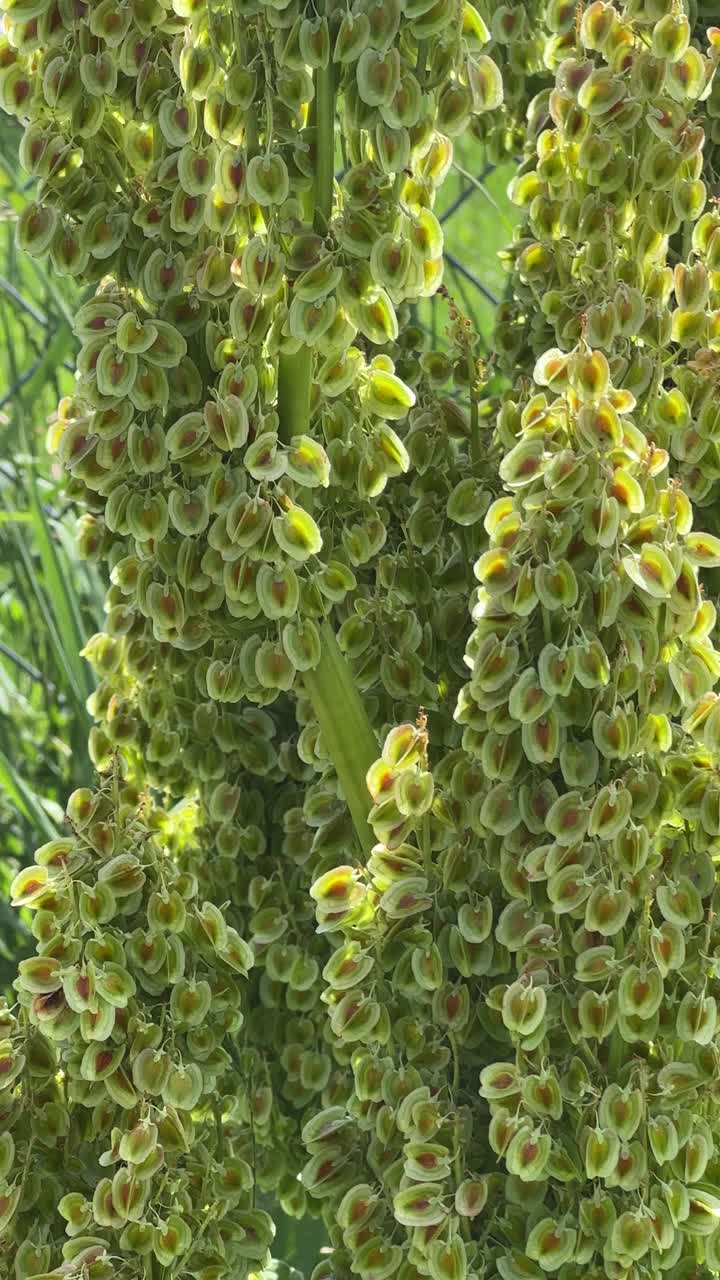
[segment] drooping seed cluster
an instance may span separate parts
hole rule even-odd
[[[320,1200],[295,1177],[305,1162],[301,1123],[348,1091],[349,1055],[319,999],[330,947],[315,931],[308,884],[354,838],[342,795],[302,680],[321,658],[321,624],[329,617],[378,727],[420,700],[450,709],[462,668],[470,546],[493,494],[481,482],[474,341],[458,321],[450,358],[425,354],[407,305],[438,289],[443,237],[432,207],[458,135],[475,113],[498,107],[502,89],[483,21],[472,5],[367,4],[308,12],[303,5],[12,5],[0,50],[0,100],[25,126],[20,156],[38,188],[17,229],[21,248],[97,289],[77,314],[78,381],[49,432],[80,514],[79,550],[110,569],[106,625],[84,650],[100,681],[92,698],[91,757],[101,777],[98,791],[70,798],[69,830],[16,884],[17,902],[35,909],[38,955],[18,976],[19,1011],[7,1015],[7,1119],[0,1194],[0,1257],[23,1278],[44,1272],[89,1276],[236,1278],[267,1263],[272,1230],[254,1191],[273,1191],[288,1213],[318,1210]],[[452,395],[470,390],[470,414]],[[343,176],[333,180],[339,141]]]
[[[97,791],[75,791],[67,804],[71,834],[42,846],[12,885],[14,905],[30,909],[38,954],[21,962],[15,986],[19,1004],[16,1014],[5,1007],[0,1072],[3,1103],[1,1221],[12,1225],[18,1253],[9,1256],[19,1277],[56,1267],[55,1222],[62,1223],[66,1237],[61,1256],[67,1272],[103,1277],[113,1275],[112,1256],[127,1257],[128,1275],[146,1275],[146,1258],[165,1268],[189,1265],[202,1270],[226,1258],[240,1270],[264,1259],[273,1231],[269,1217],[253,1207],[253,1128],[266,1122],[251,1083],[244,1081],[234,1040],[243,1024],[243,990],[254,955],[226,915],[202,894],[195,869],[200,857],[191,809],[172,815],[155,808],[114,770]]]
[[[539,361],[517,347],[518,388],[497,417],[503,490],[484,518],[489,545],[476,563],[475,630],[466,654],[471,675],[455,714],[464,728],[461,747],[428,772],[423,733],[409,725],[393,731],[368,779],[377,840],[366,868],[338,867],[314,885],[319,929],[337,934],[337,969],[327,966],[328,1000],[349,1022],[348,1039],[360,1039],[354,1096],[305,1133],[313,1179],[321,1156],[342,1265],[362,1275],[542,1277],[710,1277],[720,1269],[716,1178],[718,1034],[715,723],[720,662],[713,641],[716,608],[703,597],[698,571],[719,564],[720,541],[693,528],[693,475],[678,466],[695,437],[690,407],[712,419],[713,387],[712,288],[707,257],[715,223],[703,189],[686,222],[685,246],[664,231],[646,261],[610,223],[595,273],[583,275],[585,235],[549,242],[547,270],[558,269],[569,328],[550,334],[538,308],[548,287],[541,274],[516,305],[538,328]],[[622,25],[640,59],[683,23],[645,9],[590,5],[579,16],[584,34],[599,16]],[[591,334],[590,304],[610,282],[641,311],[633,330]],[[656,337],[645,329],[648,279],[664,280],[666,316]],[[570,165],[556,204],[592,199],[594,184]],[[624,210],[629,234],[645,212],[622,185],[606,206]],[[677,153],[681,181],[701,185],[702,137],[696,134],[697,157],[685,171],[682,144]],[[648,122],[639,116],[626,155],[638,155]],[[579,132],[594,129],[588,103],[574,106]],[[352,983],[352,999],[335,991],[336,973]],[[388,1040],[378,1008],[390,1007],[393,1036]],[[568,99],[560,66],[552,101]],[[647,377],[622,380],[645,359]],[[625,269],[641,271],[636,286],[624,280]]]
[[[512,186],[513,198],[528,214],[511,254],[514,301],[501,308],[496,341],[509,370],[554,345],[569,351],[583,332],[589,343],[609,353],[614,379],[633,392],[652,424],[653,438],[667,446],[688,496],[699,506],[711,502],[716,478],[711,462],[713,442],[712,412],[703,405],[713,394],[718,323],[711,242],[715,214],[699,222],[712,188],[712,152],[704,165],[705,133],[702,122],[720,53],[720,38],[712,28],[706,52],[692,38],[692,23],[684,10],[669,3],[616,6],[594,0],[566,30],[573,38],[557,68],[556,82],[547,99],[547,115]],[[680,355],[679,386],[667,386],[666,354],[668,345]],[[545,103],[540,94],[535,112]]]

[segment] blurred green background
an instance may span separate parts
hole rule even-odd
[[[90,721],[85,704],[94,684],[92,674],[79,652],[87,638],[102,626],[104,585],[101,573],[80,559],[74,545],[75,516],[65,496],[60,466],[45,451],[45,436],[59,399],[72,389],[75,345],[71,319],[83,294],[70,279],[55,276],[49,264],[21,256],[15,248],[15,218],[34,193],[17,160],[19,126],[0,112],[0,991],[10,988],[18,960],[33,949],[27,922],[8,906],[8,886],[21,866],[32,860],[34,849],[62,829],[64,802],[70,790],[93,781],[85,744]],[[446,235],[445,283],[454,301],[474,322],[487,349],[495,306],[505,288],[505,276],[496,254],[510,239],[517,216],[505,194],[512,168],[494,169],[484,162],[483,146],[468,137],[456,145],[456,164],[445,182],[436,207]],[[318,1258],[323,1236],[317,1222],[295,1222],[280,1215],[274,1254],[309,1275]],[[447,306],[423,302],[418,317],[436,343],[442,345]]]

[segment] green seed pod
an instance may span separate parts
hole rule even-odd
[[[333,52],[333,61],[342,64],[348,64],[355,63],[368,45],[370,34],[370,22],[366,13],[362,12],[354,14],[349,11],[343,17],[338,27]]]
[[[359,56],[356,67],[357,89],[362,102],[371,107],[386,106],[391,103],[400,86],[401,65],[398,51],[392,47],[383,52],[367,47]]]
[[[442,1204],[439,1194],[440,1188],[434,1183],[418,1183],[413,1186],[400,1191],[395,1196],[393,1202],[393,1212],[396,1219],[401,1225],[409,1227],[430,1226],[441,1223],[445,1217],[447,1212]]]
[[[585,925],[589,932],[599,933],[607,937],[612,937],[624,927],[631,909],[631,899],[626,890],[597,885],[586,902]]]
[[[263,688],[275,690],[287,690],[292,686],[295,675],[295,669],[280,643],[274,643],[264,640],[258,649],[255,660],[255,675],[258,682]]]
[[[281,515],[274,518],[272,522],[273,534],[280,548],[294,560],[303,561],[314,555],[318,554],[322,546],[321,534],[315,522],[308,512],[296,505],[290,505]]]
[[[258,602],[265,616],[269,618],[288,618],[293,616],[297,610],[300,596],[300,588],[296,573],[289,567],[279,571],[268,565],[262,565],[259,569],[256,582]]]
[[[286,165],[281,156],[277,154],[260,157],[253,157],[248,163],[246,176],[247,192],[259,206],[282,205],[287,198],[289,193],[289,179]]]
[[[547,1004],[547,995],[542,987],[535,988],[526,986],[518,982],[509,986],[503,998],[502,1008],[503,1020],[510,1031],[520,1036],[529,1036],[542,1024]]]
[[[455,1211],[462,1217],[474,1218],[483,1212],[488,1197],[488,1184],[486,1180],[478,1179],[474,1180],[466,1179],[457,1188],[454,1201]]]
[[[545,1218],[534,1226],[529,1235],[525,1247],[528,1257],[539,1262],[544,1271],[558,1270],[574,1256],[577,1234],[575,1230],[560,1225],[551,1218]]]
[[[335,319],[337,304],[333,296],[311,302],[305,301],[299,297],[295,297],[290,305],[288,320],[290,334],[299,341],[313,347],[321,343],[328,332]]]
[[[21,214],[17,226],[17,239],[18,247],[35,257],[39,257],[47,252],[56,234],[58,226],[57,212],[50,207],[36,205],[31,203],[26,205]]]

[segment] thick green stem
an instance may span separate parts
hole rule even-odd
[[[376,841],[368,822],[370,799],[366,784],[367,769],[379,757],[379,749],[359,693],[331,626],[326,621],[321,628],[322,654],[319,665],[304,676],[305,687],[320,725],[325,746],[336,770],[363,852],[368,854]]]
[[[315,73],[316,173],[314,187],[314,222],[319,232],[324,233],[329,226],[332,212],[334,172],[334,148],[335,103],[333,66],[331,61],[326,68],[318,68]],[[294,435],[307,433],[310,417],[312,366],[312,356],[309,348],[303,344],[296,353],[280,355],[278,378],[278,404],[280,423],[279,436],[286,444]]]
[[[304,343],[295,354],[282,354],[279,361],[278,380],[279,436],[283,442],[288,443],[294,435],[307,433],[310,417],[312,358],[311,350]]]
[[[324,742],[338,776],[363,853],[368,854],[375,841],[367,820],[370,804],[366,783],[366,772],[379,755],[378,745],[347,663],[339,648],[331,624],[324,622],[321,629],[321,657],[318,666],[304,677],[306,689],[321,728]],[[324,234],[330,225],[333,200],[335,134],[334,71],[331,63],[325,68],[318,68],[315,73],[314,123],[316,131],[316,162],[313,219],[318,234]],[[304,344],[296,353],[282,355],[279,362],[278,397],[281,439],[287,442],[294,435],[307,432],[310,418],[312,353]]]
[[[321,234],[325,232],[329,226],[332,212],[335,150],[335,113],[334,68],[331,60],[326,68],[317,68],[315,75],[316,142],[317,161],[315,179],[315,203],[314,218],[316,229]]]

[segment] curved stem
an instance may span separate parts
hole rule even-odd
[[[379,755],[378,745],[348,665],[338,645],[332,626],[326,621],[321,626],[321,655],[318,667],[304,675],[305,687],[319,723],[325,745],[335,768],[363,853],[368,855],[375,842],[374,835],[367,821],[370,803],[366,782],[367,771]],[[317,234],[326,234],[331,221],[333,201],[335,139],[335,97],[333,64],[329,61],[328,66],[315,71],[314,125],[316,132],[316,161],[313,220]],[[287,442],[294,435],[306,432],[309,426],[312,377],[312,352],[303,344],[297,352],[280,356],[278,379],[278,403],[281,439]]]
[[[324,742],[337,773],[363,853],[368,854],[376,842],[368,820],[370,800],[366,784],[366,772],[379,756],[379,748],[360,696],[347,663],[339,647],[332,627],[326,621],[321,628],[322,652],[318,666],[304,675],[305,687],[320,725]]]

